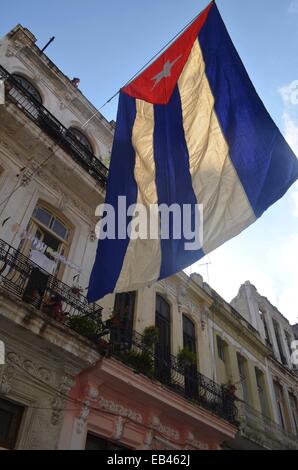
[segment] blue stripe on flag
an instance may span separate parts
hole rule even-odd
[[[215,108],[221,127],[230,149],[230,156],[256,217],[260,217],[266,209],[284,195],[287,190],[298,177],[298,163],[297,159],[263,105],[252,84],[237,52],[231,40],[219,13],[217,7],[213,5],[206,22],[199,34],[199,39],[206,67],[206,73],[215,101]]]
[[[116,235],[118,232],[118,196],[126,196],[127,206],[136,203],[137,197],[137,186],[134,178],[135,156],[135,152],[132,143],[132,132],[136,115],[136,104],[135,99],[130,97],[124,93],[120,92],[116,128],[110,166],[105,203],[110,204],[115,208],[116,230]],[[129,241],[128,237],[125,239],[109,239],[99,240],[97,250],[96,257],[89,283],[88,299],[90,303],[113,291],[119,277]],[[133,217],[126,217],[126,228]]]
[[[154,133],[154,156],[156,168],[156,181],[158,200],[158,204],[166,204],[169,206],[172,204],[177,204],[182,208],[183,204],[191,204],[192,221],[194,221],[194,213],[196,209],[197,200],[193,190],[189,166],[189,156],[184,133],[182,118],[182,113],[181,100],[177,85],[170,100],[167,105],[154,105],[154,118],[155,122]],[[204,255],[203,250],[190,251],[186,251],[184,245],[188,241],[183,234],[183,223],[178,227],[181,231],[181,239],[161,239],[161,250],[162,256],[160,274],[160,280],[190,265]],[[172,237],[174,228],[172,216],[170,219],[170,238]]]

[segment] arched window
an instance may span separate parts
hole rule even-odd
[[[170,366],[171,346],[171,327],[170,306],[166,300],[162,296],[158,295],[156,297],[156,303],[155,324],[158,329],[159,333],[159,338],[158,342],[155,347],[155,368],[157,376],[160,380],[164,381],[170,380],[170,376],[171,370]]]
[[[41,261],[43,255],[54,262],[47,265],[52,268],[48,272],[58,277],[63,273],[63,264],[59,258],[66,257],[69,251],[71,226],[67,224],[45,203],[39,203],[36,207],[33,213],[26,231],[26,234],[21,244],[20,249],[25,255],[30,257],[35,262],[32,256]],[[45,264],[46,266],[46,260],[44,257]]]
[[[39,105],[36,103],[42,103],[42,99],[37,89],[33,86],[31,82],[24,77],[17,74],[13,74],[12,76],[17,83],[10,83],[8,90],[8,93],[11,99],[16,102],[18,106],[19,106],[28,114],[31,119],[38,120],[40,114]],[[20,83],[21,87],[18,86]]]
[[[42,99],[40,94],[38,91],[30,81],[24,77],[18,74],[12,74],[13,78],[20,83],[23,88],[36,100],[40,103],[42,103]]]
[[[79,142],[90,152],[93,153],[93,150],[88,138],[85,136],[86,135],[76,128],[72,127],[70,127],[69,130],[70,131],[72,135],[74,135]]]

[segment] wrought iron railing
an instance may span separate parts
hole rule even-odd
[[[101,313],[102,308],[95,304],[88,304],[87,300],[76,287],[70,287],[45,271],[23,254],[4,241],[0,239],[0,287],[36,309],[40,310],[56,320],[61,322],[83,336],[94,342],[101,353],[115,357],[131,367],[138,373],[142,373],[153,379],[158,381],[170,389],[235,425],[237,409],[234,402],[234,397],[227,395],[223,388],[197,371],[193,365],[181,364],[177,358],[171,355],[162,358],[156,352],[154,346],[148,346],[143,336],[136,332],[122,328],[121,324],[115,325],[110,321],[102,322]]]
[[[103,185],[105,185],[108,175],[108,169],[99,159],[94,156],[92,152],[80,142],[72,132],[65,127],[36,99],[23,87],[19,81],[4,68],[0,65],[0,78],[5,80],[6,99],[12,102],[20,109],[38,126],[62,148],[83,168],[97,181]]]
[[[108,332],[101,341],[101,347],[107,355],[111,354],[126,364],[133,368],[136,373],[142,373],[152,379],[158,381],[168,388],[189,400],[195,404],[201,406],[211,412],[236,425],[237,409],[235,405],[235,397],[227,394],[221,386],[197,371],[196,367],[191,364],[184,364],[171,354],[166,357],[160,357],[155,346],[147,347],[144,336],[134,331],[128,331],[116,325],[115,327],[110,327]]]
[[[298,449],[298,436],[289,432],[268,417],[252,407],[248,404],[242,401],[238,401],[238,415],[242,432],[242,433],[262,446],[273,450],[278,449],[291,450]]]
[[[12,294],[21,300],[61,322],[68,322],[70,318],[74,317],[90,323],[89,327],[91,331],[95,333],[100,332],[102,327],[101,316],[102,308],[96,304],[88,304],[87,298],[80,294],[80,290],[75,287],[71,287],[51,275],[37,265],[12,246],[0,239],[0,286],[7,292]]]

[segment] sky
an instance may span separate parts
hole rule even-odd
[[[81,77],[80,89],[96,107],[100,107],[144,65],[150,58],[207,5],[208,0],[53,0],[15,0],[11,2],[0,0],[1,9],[0,28],[1,36],[19,23],[31,30],[37,38],[37,45],[42,48],[51,37],[55,35],[55,40],[46,51],[51,60],[69,77]],[[217,0],[217,4],[227,28],[259,95],[276,123],[298,156],[298,0]],[[298,183],[280,200],[273,206],[253,225],[203,259],[188,272],[200,271],[206,281],[229,302],[236,295],[241,284],[247,280],[256,286],[261,295],[265,296],[293,323],[298,322],[298,304],[297,300],[298,278]],[[101,110],[107,120],[116,119],[117,98]]]

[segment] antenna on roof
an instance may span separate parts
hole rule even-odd
[[[42,50],[41,48],[41,53],[43,53],[48,46],[55,40],[55,37],[54,36],[50,38],[50,39],[43,48]]]

